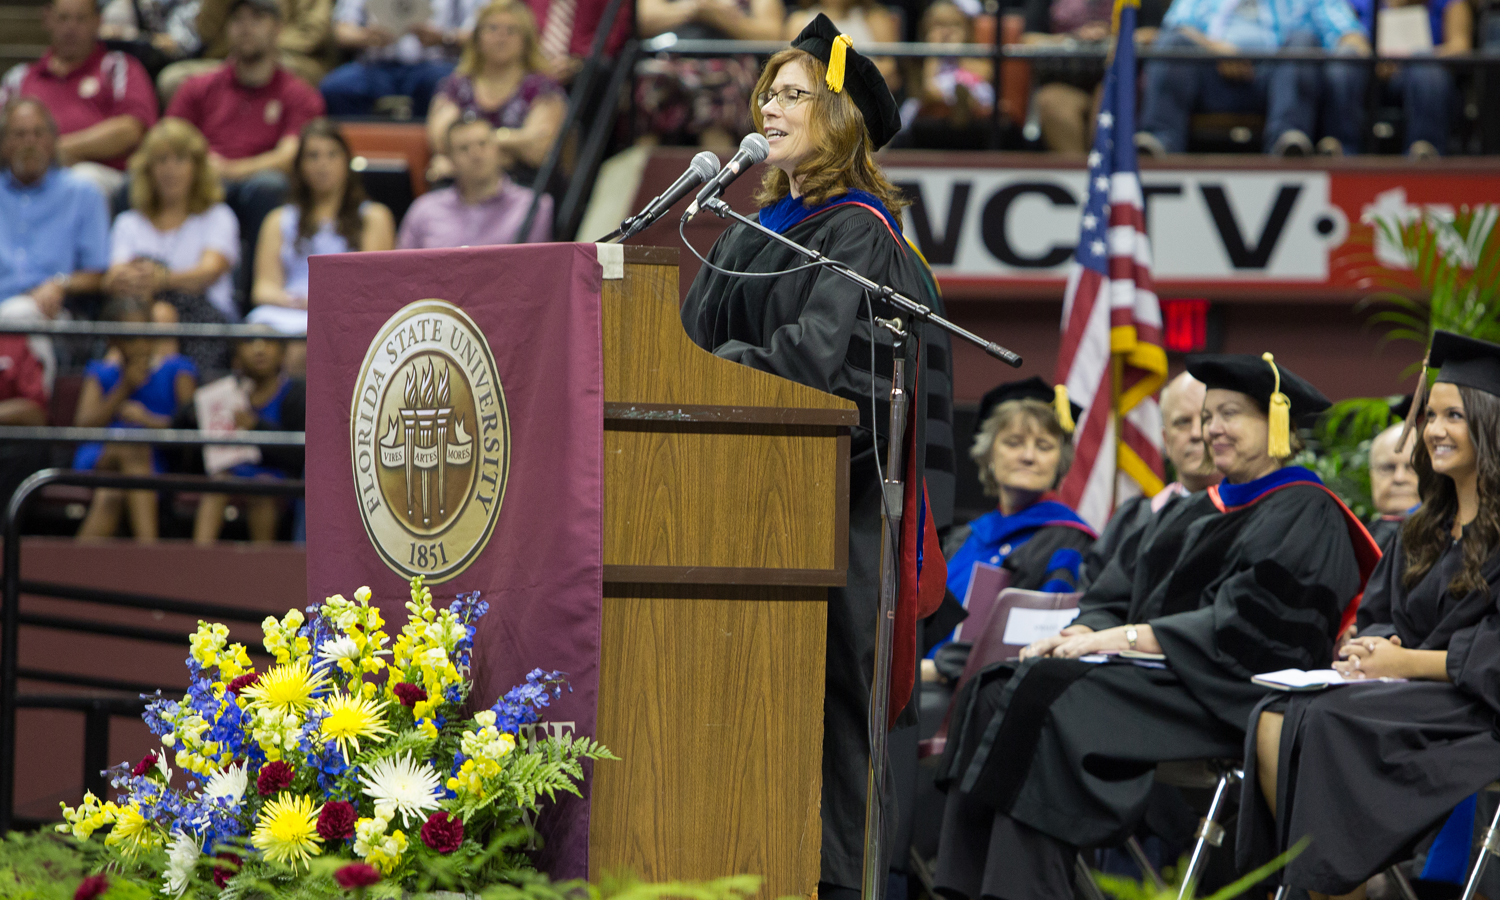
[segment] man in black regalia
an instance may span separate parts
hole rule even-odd
[[[851,437],[848,583],[829,592],[823,750],[821,897],[828,898],[860,890],[870,741],[867,720],[875,656],[879,571],[881,489],[877,466],[884,462],[894,344],[891,335],[871,321],[899,313],[832,272],[807,268],[793,272],[803,258],[744,225],[732,225],[715,244],[681,308],[688,336],[717,355],[841,396],[859,404],[860,424]],[[941,312],[934,284],[918,254],[903,238],[899,215],[906,202],[874,163],[873,155],[900,127],[896,104],[874,63],[857,53],[826,17],[820,14],[791,44],[766,63],[751,108],[758,129],[769,141],[768,171],[758,197],[759,223]],[[946,337],[933,328],[913,325],[903,351],[908,359],[917,473],[936,463],[935,482],[952,485],[951,398]],[[950,486],[929,504],[936,516],[951,515]]]
[[[1222,482],[1170,506],[1147,527],[1124,577],[1093,585],[1082,599],[1075,632],[1029,646],[1019,665],[1002,664],[976,676],[959,696],[944,768],[950,786],[940,844],[936,884],[954,896],[1039,900],[1068,896],[1077,848],[1112,844],[1124,838],[1142,817],[1159,761],[1239,757],[1250,712],[1266,691],[1250,683],[1252,675],[1289,667],[1327,667],[1342,623],[1379,554],[1360,523],[1310,470],[1282,465],[1294,448],[1289,423],[1330,405],[1316,389],[1266,356],[1190,356],[1187,369],[1208,387],[1203,408],[1203,435]],[[1128,650],[1161,655],[1161,661],[1142,664],[1112,656],[1097,664],[1079,658]]]

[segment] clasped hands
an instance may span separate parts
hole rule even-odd
[[[1022,649],[1020,656],[1022,660],[1034,657],[1075,658],[1107,651],[1122,651],[1131,649],[1126,626],[1120,626],[1097,632],[1085,625],[1071,625],[1056,635],[1033,643]],[[1144,652],[1161,652],[1149,625],[1138,625],[1135,649]]]
[[[1386,637],[1356,637],[1343,644],[1338,651],[1339,659],[1333,663],[1333,668],[1338,671],[1348,680],[1376,679],[1390,677],[1406,677],[1408,673],[1406,663],[1411,652],[1402,646],[1400,636]]]

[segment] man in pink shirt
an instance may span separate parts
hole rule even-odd
[[[166,114],[192,122],[203,133],[209,145],[210,159],[224,181],[225,201],[238,216],[243,247],[242,260],[254,260],[254,245],[264,216],[283,202],[302,127],[325,112],[320,93],[279,66],[277,44],[281,14],[277,0],[234,0],[226,26],[230,55],[223,66],[185,81],[173,96]],[[247,294],[251,265],[243,265],[240,272],[241,294]]]
[[[51,0],[42,17],[50,38],[49,48],[36,63],[11,69],[0,86],[0,107],[16,97],[35,97],[46,106],[59,126],[58,161],[98,185],[107,197],[123,184],[125,163],[147,129],[157,120],[157,99],[148,73],[138,60],[119,51],[110,51],[96,37],[101,21],[94,0]]]
[[[403,220],[397,245],[399,249],[429,249],[549,241],[551,232],[552,198],[544,194],[529,234],[523,238],[519,233],[534,196],[533,191],[510,181],[503,173],[501,154],[491,126],[486,120],[470,115],[455,122],[447,131],[455,177],[454,186],[426,193],[412,204]]]

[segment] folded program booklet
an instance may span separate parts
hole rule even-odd
[[[1405,681],[1406,679],[1383,678],[1371,679],[1345,679],[1339,671],[1333,669],[1303,670],[1294,668],[1253,676],[1251,680],[1256,684],[1276,690],[1297,692],[1304,691],[1318,691],[1329,687],[1353,684],[1386,683]]]

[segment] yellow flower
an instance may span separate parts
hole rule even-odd
[[[322,721],[320,728],[322,738],[335,740],[347,761],[349,757],[349,747],[353,747],[354,753],[359,754],[359,737],[375,737],[394,734],[386,726],[383,717],[385,702],[369,700],[360,695],[337,695],[321,702],[318,707],[328,714]]]
[[[271,861],[295,867],[321,852],[318,842],[316,826],[318,809],[314,808],[311,798],[304,796],[287,796],[269,800],[262,809],[259,822],[251,838],[251,843]]]
[[[120,809],[115,815],[113,828],[105,840],[106,847],[120,847],[125,856],[132,856],[139,851],[153,849],[162,844],[162,836],[144,816],[136,803]]]
[[[244,689],[241,693],[250,700],[250,708],[268,708],[284,714],[291,711],[302,712],[314,704],[313,695],[328,686],[326,671],[311,671],[307,659],[301,659],[294,663],[275,666],[261,676],[254,685]]]

